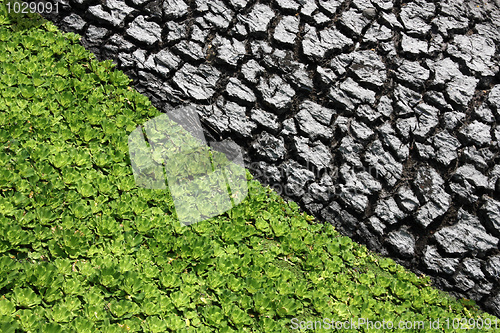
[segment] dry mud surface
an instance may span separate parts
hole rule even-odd
[[[415,272],[432,276],[436,286],[456,296],[475,300],[490,313],[500,316],[500,167],[499,162],[500,126],[500,1],[442,1],[336,0],[324,1],[302,0],[251,1],[237,0],[58,0],[60,12],[46,16],[63,30],[81,34],[83,45],[102,59],[113,59],[134,81],[135,87],[150,98],[159,110],[188,103],[195,105],[209,140],[232,138],[244,149],[247,167],[261,181],[272,186],[282,195],[298,202],[321,221],[332,223],[340,231],[381,254],[390,256]]]

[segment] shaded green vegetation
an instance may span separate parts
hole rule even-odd
[[[269,189],[252,180],[248,182],[249,195],[241,204],[221,216],[183,228],[176,220],[172,200],[167,191],[136,188],[128,155],[127,136],[137,126],[160,114],[145,97],[128,87],[130,81],[123,73],[114,70],[111,61],[98,62],[78,44],[78,35],[62,34],[50,23],[19,28],[20,17],[11,21],[3,4],[0,23],[0,332],[289,332],[292,318],[304,320],[367,318],[374,321],[428,320],[451,318],[495,318],[478,310],[474,303],[453,300],[430,286],[430,278],[417,276],[386,258],[378,257],[335,231],[331,225],[317,224],[294,203],[287,203]],[[380,331],[361,328],[361,332]]]

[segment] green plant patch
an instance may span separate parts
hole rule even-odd
[[[7,15],[5,4],[0,4],[0,175],[0,331],[8,332],[290,332],[294,321],[307,323],[325,318],[343,321],[358,317],[374,321],[425,320],[464,318],[489,320],[491,328],[497,319],[480,311],[473,302],[455,300],[431,287],[429,278],[416,276],[388,259],[374,255],[365,248],[338,234],[331,225],[317,223],[293,202],[286,202],[271,190],[248,178],[248,196],[238,205],[226,213],[186,227],[177,222],[173,201],[168,190],[153,190],[136,187],[128,153],[128,133],[159,114],[148,99],[126,86],[131,82],[123,73],[114,70],[111,61],[99,62],[79,45],[77,35],[61,33],[50,23],[27,17]],[[190,144],[190,136],[179,126],[177,130],[185,144]],[[223,158],[212,151],[211,158],[221,164]],[[360,332],[374,331],[362,326]],[[453,327],[440,330],[453,333]]]

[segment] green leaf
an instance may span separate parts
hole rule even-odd
[[[219,257],[218,263],[217,266],[217,271],[221,272],[223,275],[227,275],[231,273],[234,269],[233,264],[231,257],[225,256],[223,257]]]
[[[238,228],[231,224],[226,224],[222,226],[222,238],[228,243],[237,243],[241,241],[244,237],[245,236]]]
[[[253,294],[260,290],[261,286],[260,280],[255,278],[249,277],[247,277],[245,281],[245,287],[249,293]]]
[[[266,233],[266,234],[270,234],[271,233],[271,229],[269,225],[263,218],[259,217],[256,219],[255,226],[256,228]]]
[[[310,296],[310,292],[308,291],[308,287],[305,281],[298,281],[294,283],[294,291],[295,295],[301,299],[309,298]]]
[[[74,203],[69,206],[71,212],[77,219],[81,219],[86,217],[90,215],[91,213],[91,209],[90,207],[85,200],[81,200],[75,203]]]
[[[302,307],[299,301],[293,299],[288,297],[282,297],[276,306],[276,313],[281,317],[292,316],[296,314]]]
[[[115,301],[111,302],[109,308],[111,312],[115,317],[120,318],[128,318],[141,312],[139,307],[135,302],[127,300],[118,300],[120,301]]]
[[[178,275],[172,272],[163,272],[163,273],[160,277],[160,281],[165,288],[175,288],[179,286],[180,286],[181,282],[182,282]]]
[[[335,256],[330,260],[325,263],[325,270],[329,272],[336,273],[340,272],[343,267],[344,267],[344,263],[342,259],[339,257],[337,256]]]
[[[82,317],[75,317],[71,323],[71,328],[74,332],[79,333],[91,333],[96,331],[96,329],[92,321]]]
[[[62,276],[57,276],[54,280],[50,281],[50,284],[48,283],[44,293],[43,296],[43,300],[46,302],[53,302],[57,300],[62,299],[63,295],[61,288],[64,280]]]
[[[64,280],[63,287],[64,293],[67,295],[80,295],[83,293],[84,289],[82,284],[79,280],[75,279]]]
[[[279,219],[273,219],[270,221],[270,225],[276,237],[281,237],[285,235],[290,233],[290,229],[288,224],[286,221]]]
[[[167,331],[167,327],[171,329],[172,330],[181,329],[180,324],[182,321],[181,319],[174,315],[170,315],[164,320],[161,319],[156,316],[151,316],[146,319],[147,328],[152,332],[155,333],[165,332]]]
[[[267,314],[272,313],[272,302],[270,298],[262,291],[258,291],[254,296],[254,299],[255,311],[262,314]]]
[[[56,68],[57,74],[64,77],[69,75],[70,73],[70,71],[68,69],[66,64],[61,62],[59,64],[58,62],[55,68]],[[59,53],[64,49],[60,48],[59,48],[55,50],[56,55],[57,54],[61,54]]]
[[[102,215],[96,219],[97,225],[96,224],[97,230],[97,234],[101,236],[111,236],[119,232],[120,230],[119,223],[112,216],[106,215]]]
[[[55,91],[60,92],[66,89],[67,89],[67,81],[61,78],[55,78],[50,82],[52,83],[52,87]]]
[[[57,217],[54,212],[50,207],[44,207],[46,206],[38,208],[35,212],[35,215],[37,219],[41,225],[50,225],[52,221],[54,221]]]
[[[35,314],[32,310],[24,309],[22,309],[17,311],[16,316],[20,316],[17,318],[19,318],[21,326],[24,331],[32,331],[36,329],[42,319],[39,315]]]
[[[251,323],[252,321],[248,314],[247,313],[236,306],[234,306],[231,311],[231,312],[229,316],[231,321],[238,327],[238,326],[247,325]]]
[[[280,276],[281,272],[281,270],[276,266],[272,264],[265,266],[265,268],[266,276],[272,279],[277,277]]]
[[[53,321],[57,322],[58,323],[62,323],[69,322],[74,316],[67,308],[64,303],[58,303],[49,310],[47,312],[47,317]]]
[[[275,321],[271,318],[267,317],[260,317],[259,322],[260,327],[261,327],[263,332],[272,332],[279,331],[279,329],[280,325]]]
[[[140,275],[136,272],[131,271],[127,271],[124,273],[124,277],[122,283],[122,289],[129,295],[134,295],[142,290],[143,286],[143,284]]]
[[[228,288],[234,292],[237,292],[243,288],[243,284],[241,279],[239,279],[235,276],[232,273],[227,279],[227,284]]]
[[[84,197],[89,197],[98,195],[96,190],[90,182],[83,181],[79,181],[77,185],[77,191]]]
[[[10,201],[5,198],[0,197],[0,211],[6,216],[11,216],[13,215],[15,211],[15,207],[14,206]]]
[[[38,87],[42,85],[46,82],[44,78],[43,79],[39,72],[34,72],[32,76],[33,83],[35,87]]]
[[[113,71],[109,76],[109,79],[112,84],[117,87],[122,86],[126,86],[130,83],[130,79],[125,75],[121,72],[117,71]]]
[[[2,298],[0,298],[0,316],[11,316],[16,310],[15,304],[4,297],[6,296],[2,296]]]
[[[13,291],[14,293],[14,301],[15,299],[17,305],[21,307],[30,308],[31,308],[41,303],[41,299],[32,289],[28,287],[24,288],[20,288],[19,286],[16,286]]]
[[[346,304],[342,303],[336,302],[333,307],[334,311],[342,320],[346,320],[351,317],[351,312],[350,314],[349,308]]]
[[[217,271],[210,271],[207,276],[207,282],[211,289],[215,290],[224,284],[225,282],[222,274]]]
[[[391,279],[388,277],[384,275],[378,275],[376,278],[376,285],[382,287],[382,288],[386,288],[390,286],[391,282]]]
[[[20,87],[21,94],[24,98],[29,99],[30,99],[34,96],[35,92],[35,87],[33,86],[24,86]]]
[[[342,250],[341,254],[342,258],[347,264],[352,265],[355,263],[356,259],[356,258],[350,251],[346,250]]]
[[[187,294],[181,291],[178,291],[170,294],[170,298],[175,307],[179,310],[182,311],[190,304],[190,295]]]
[[[208,306],[203,308],[203,316],[208,324],[215,327],[220,327],[221,324],[225,317],[223,313],[221,308],[217,306]]]
[[[67,154],[60,152],[49,157],[49,161],[57,168],[60,169],[67,165],[71,163],[71,157]]]

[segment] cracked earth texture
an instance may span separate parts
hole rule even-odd
[[[390,256],[415,272],[430,275],[436,286],[458,297],[473,299],[490,313],[500,316],[500,166],[499,162],[500,128],[500,1],[471,1],[309,0],[246,1],[242,0],[57,0],[61,12],[45,15],[62,29],[82,35],[81,43],[101,59],[113,59],[134,81],[134,86],[161,110],[188,103],[196,106],[208,138],[212,140],[231,138],[244,148],[246,165],[259,180],[274,187],[281,195],[294,200],[320,220],[331,223],[342,233],[383,255]]]

